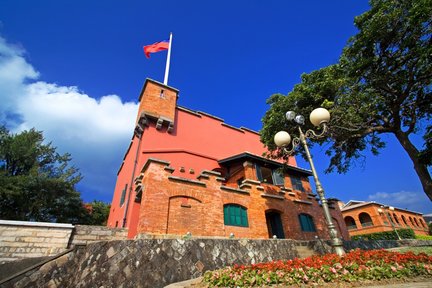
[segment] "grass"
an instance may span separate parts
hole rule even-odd
[[[432,246],[423,246],[421,247],[400,247],[387,249],[387,250],[395,252],[404,253],[408,252],[412,252],[416,254],[423,253],[425,253],[432,256]]]

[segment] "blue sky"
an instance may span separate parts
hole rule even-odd
[[[264,101],[274,93],[288,93],[299,80],[301,75],[337,62],[339,56],[349,37],[356,33],[353,18],[369,9],[366,0],[352,1],[252,1],[111,1],[46,1],[2,0],[0,4],[0,121],[16,132],[33,127],[39,130],[63,152],[70,152],[85,178],[78,187],[85,201],[98,200],[111,201],[117,170],[131,138],[139,93],[146,77],[163,82],[166,52],[155,53],[148,60],[143,53],[142,46],[166,39],[174,32],[169,85],[180,90],[179,105],[213,114],[224,119],[228,124],[260,130],[262,118],[268,108]],[[432,204],[424,194],[409,158],[392,137],[388,137],[388,146],[377,158],[365,153],[364,162],[358,164],[345,175],[325,175],[322,171],[329,165],[321,147],[315,147],[312,152],[327,196],[344,200],[371,200],[424,213],[432,213]],[[309,168],[308,164],[298,158],[301,167]]]

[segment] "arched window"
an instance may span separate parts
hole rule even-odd
[[[422,227],[425,228],[426,228],[426,226],[422,219],[420,217],[419,221]]]
[[[406,226],[409,226],[404,215],[401,216],[402,220]]]
[[[393,217],[396,223],[396,224],[400,225],[399,219],[398,218],[396,214],[394,213],[393,212]]]
[[[247,210],[245,207],[235,204],[228,204],[224,205],[224,224],[226,225],[235,226],[248,227],[248,221]]]
[[[416,218],[414,218],[415,225],[418,227],[419,227],[419,225]]]
[[[316,231],[313,219],[310,215],[302,213],[298,215],[299,220],[301,228],[302,231],[307,232],[314,232]]]
[[[409,221],[410,219],[411,226],[414,226],[414,224],[413,220],[411,216],[409,216]]]
[[[357,226],[353,217],[349,216],[347,216],[344,218],[345,224],[348,230],[358,229],[357,228]]]
[[[363,212],[359,214],[359,219],[362,226],[362,227],[366,227],[373,226],[373,223],[371,218],[369,214],[365,212]]]

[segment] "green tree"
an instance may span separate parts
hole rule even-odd
[[[87,217],[88,213],[84,207],[79,193],[75,189],[75,184],[81,180],[81,176],[77,168],[69,165],[71,158],[69,154],[60,155],[51,143],[45,144],[42,132],[33,129],[16,134],[11,133],[4,127],[0,127],[0,218],[12,220],[62,222],[80,223]]]
[[[111,205],[101,201],[100,201],[95,200],[90,203],[88,203],[85,205],[89,212],[89,218],[85,223],[85,224],[92,225],[101,225],[105,226],[107,223]]]
[[[282,129],[290,130],[295,129],[282,121],[285,111],[293,110],[306,116],[316,107],[324,107],[330,110],[332,116],[330,138],[314,141],[320,143],[329,142],[326,154],[331,157],[327,173],[336,170],[341,173],[348,171],[352,163],[362,156],[362,152],[369,148],[375,156],[385,145],[380,136],[385,133],[393,135],[409,156],[426,194],[432,201],[432,182],[428,168],[432,163],[432,128],[431,121],[432,102],[431,98],[432,78],[432,0],[370,0],[370,10],[355,18],[354,22],[359,32],[350,38],[337,63],[308,74],[302,75],[301,80],[287,96],[280,94],[272,95],[267,101],[271,106],[263,118],[263,128],[261,132],[261,139],[268,147],[273,157],[281,157],[282,153],[273,143],[273,134]],[[424,142],[416,146],[411,139],[414,134],[422,135]]]

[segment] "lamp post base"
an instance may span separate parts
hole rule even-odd
[[[341,239],[337,238],[333,238],[332,240],[331,238],[331,245],[334,250],[335,253],[339,256],[344,256],[346,253],[343,247],[343,241]]]

